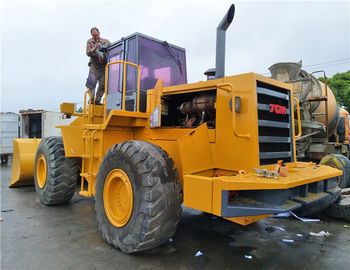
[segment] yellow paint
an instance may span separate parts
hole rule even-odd
[[[212,213],[212,206],[213,202],[212,200],[213,186],[213,182],[212,178],[206,177],[208,178],[202,178],[201,181],[197,181],[197,179],[193,178],[186,178],[186,175],[183,187],[184,194],[183,199],[184,205],[188,207],[209,213]]]
[[[236,117],[235,106],[236,108],[235,99],[236,95],[235,94],[235,90],[232,84],[230,83],[221,83],[223,84],[218,84],[216,88],[221,89],[230,93],[231,93],[232,107],[232,128],[234,135],[235,136],[239,138],[244,138],[248,139],[250,138],[250,134],[241,134],[237,131],[236,122]]]
[[[161,99],[163,92],[163,84],[161,79],[159,79],[156,84],[153,90],[151,98],[151,111],[149,112],[153,113],[158,107],[158,112],[157,119],[152,120],[158,122],[158,124],[156,127],[162,126],[161,125],[161,113],[162,109],[161,104]],[[157,115],[153,115],[154,118]]]
[[[39,188],[43,189],[45,186],[47,178],[47,165],[45,156],[42,154],[40,154],[37,160],[36,171],[35,170],[37,182]]]
[[[11,180],[10,187],[15,187],[29,185],[34,185],[34,167],[36,152],[39,145],[42,139],[23,139],[15,138],[13,141],[14,150],[13,153],[13,163]]]
[[[132,185],[126,173],[122,170],[118,169],[113,169],[108,175],[105,181],[103,192],[103,198],[104,208],[107,216],[110,222],[116,227],[123,227],[129,220],[132,213],[133,205],[133,192]]]
[[[76,113],[75,110],[75,104],[73,103],[62,103],[60,106],[60,112],[66,114],[74,116],[79,116],[83,114],[80,113]]]
[[[213,168],[213,164],[210,147],[209,139],[207,130],[207,125],[206,123],[191,131],[177,141],[182,167],[182,172],[185,174],[201,171],[207,170]]]
[[[300,138],[302,134],[301,120],[300,113],[299,100],[295,97],[293,97],[293,101],[295,101],[296,102],[297,110],[298,127],[298,135],[295,136],[295,138]],[[292,108],[290,113],[293,113],[294,112],[294,108],[292,111]]]

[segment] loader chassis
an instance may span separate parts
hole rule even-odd
[[[291,99],[291,90],[287,85],[253,73],[249,73],[216,80],[168,87],[163,87],[160,79],[155,87],[147,92],[147,113],[119,110],[112,110],[107,116],[103,106],[86,105],[84,114],[69,126],[61,126],[67,157],[80,157],[82,161],[82,195],[91,196],[95,195],[96,176],[99,171],[99,165],[108,150],[114,145],[132,140],[145,141],[158,146],[169,154],[179,172],[179,177],[183,184],[184,205],[230,219],[241,224],[247,224],[275,213],[291,210],[338,191],[335,183],[340,171],[328,167],[295,162],[295,148],[293,136],[294,119],[290,113],[293,109]],[[192,127],[186,127],[186,122],[191,118],[177,109],[184,103],[194,101],[197,97],[214,96],[216,100],[212,110],[205,105],[202,110],[197,110],[196,121],[191,122]],[[258,177],[251,169],[257,167],[272,170],[279,159],[285,160],[289,170],[289,176],[276,179]],[[150,128],[150,116],[157,107],[161,109],[160,127]],[[272,114],[270,104],[282,104],[286,109],[285,114]],[[240,108],[236,108],[237,97],[240,101]],[[77,141],[78,136],[84,139]],[[157,96],[161,97],[157,102]]]

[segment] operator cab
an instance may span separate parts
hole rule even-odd
[[[140,102],[139,109],[142,113],[146,111],[146,93],[148,89],[153,89],[158,79],[162,79],[164,87],[187,83],[186,64],[185,49],[147,36],[140,33],[136,33],[129,36],[109,45],[107,49],[107,62],[124,61],[136,64],[140,67]],[[116,63],[108,66],[107,93],[106,101],[107,111],[107,117],[111,110],[122,110],[122,98],[124,81],[125,79],[125,111],[137,111],[136,105],[137,103],[137,85],[138,71],[137,67],[120,63]],[[124,77],[124,67],[126,67],[125,78]]]

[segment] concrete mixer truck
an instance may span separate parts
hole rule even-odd
[[[293,85],[293,96],[299,100],[301,121],[302,135],[296,139],[296,151],[297,159],[305,161],[312,161],[341,169],[343,173],[339,180],[339,187],[345,188],[350,186],[350,166],[349,155],[350,151],[349,144],[349,113],[338,105],[332,91],[327,85],[326,75],[324,71],[316,71],[311,74],[301,69],[302,63],[277,63],[269,67],[272,77],[277,80]],[[324,77],[324,83],[318,80],[313,74],[322,72]]]

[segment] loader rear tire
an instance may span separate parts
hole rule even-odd
[[[324,210],[324,212],[327,216],[339,219],[350,221],[350,195],[341,195],[339,199],[334,203]]]
[[[66,158],[63,143],[61,137],[47,137],[41,141],[38,147],[35,160],[35,167],[34,176],[35,188],[41,203],[45,205],[52,205],[63,204],[69,201],[72,197],[74,193],[79,173],[79,169],[76,160],[73,158]]]
[[[173,162],[166,152],[159,147],[148,142],[132,140],[115,145],[108,150],[101,162],[97,176],[95,203],[96,215],[100,231],[105,241],[126,253],[133,253],[154,248],[166,242],[175,232],[181,218],[182,190],[177,171],[173,166]],[[114,191],[107,188],[114,186]],[[108,194],[114,194],[113,198]]]
[[[338,177],[339,181],[338,186],[341,188],[345,188],[350,186],[350,162],[348,158],[340,154],[329,154],[324,157],[320,162],[320,164],[325,165],[327,165],[338,169],[343,171],[343,175],[342,175]]]
[[[296,215],[305,217],[314,215],[321,212],[334,203],[339,198],[341,191],[339,188],[337,191],[330,193],[321,200],[318,200],[309,204],[303,206],[294,211],[293,211]]]

